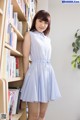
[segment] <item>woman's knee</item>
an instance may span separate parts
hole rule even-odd
[[[28,116],[30,120],[38,120],[38,113],[36,112],[32,112],[32,113],[28,115],[30,116]]]
[[[45,111],[41,111],[39,114],[39,118],[44,119],[45,115]]]

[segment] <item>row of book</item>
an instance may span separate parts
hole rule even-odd
[[[21,93],[20,88],[10,88],[8,91],[8,103],[9,101],[8,108],[9,114],[12,115],[18,114],[20,107],[20,97]]]
[[[8,20],[7,18],[7,24],[9,24],[11,22],[20,32],[22,35],[22,20],[21,22],[18,18],[18,12],[14,12],[13,9],[14,6],[13,5],[11,2],[11,0],[7,1],[9,2],[8,7],[8,11],[7,9],[8,13],[7,11]],[[24,6],[24,8],[25,8],[25,7]]]
[[[19,77],[19,59],[20,58],[16,57],[10,55],[10,50],[6,48],[4,50],[5,56],[4,60],[6,61],[4,67],[5,67],[4,71],[5,69],[4,73],[5,71],[5,78],[10,78]]]
[[[17,1],[21,8],[24,14],[26,13],[25,9],[25,5],[24,0],[17,0]]]
[[[36,11],[35,8],[35,0],[28,0],[27,4],[26,5],[26,16],[29,27],[31,27],[32,20],[34,16]]]
[[[11,25],[10,23],[8,26],[8,33],[5,34],[7,34],[6,37],[6,43],[8,43],[15,51],[17,47],[17,35],[12,26]]]
[[[25,5],[24,0],[16,0],[19,6],[20,6],[20,8],[24,15],[25,15],[26,11],[25,11],[25,7],[27,6]],[[13,0],[8,0],[8,12],[10,16],[11,11],[14,11],[12,10],[14,6],[13,6]],[[11,10],[11,11],[10,10]]]
[[[31,26],[32,20],[34,16],[36,11],[35,10],[35,0],[29,0],[27,4],[25,4],[23,0],[17,0],[18,4],[21,6],[21,10],[22,8],[24,12],[23,13],[26,19],[29,26],[30,28]],[[14,7],[11,1],[12,0],[9,0],[8,3],[8,9],[7,7],[8,11],[7,9],[8,13],[7,11],[8,21],[7,19],[8,25],[10,21],[14,26],[15,24],[15,26],[21,33],[22,35],[22,29],[23,25],[22,27],[22,21],[19,20],[19,17],[18,12],[14,12]]]

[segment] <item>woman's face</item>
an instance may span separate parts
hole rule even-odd
[[[47,28],[48,26],[48,22],[44,21],[40,19],[36,19],[36,25],[35,23],[36,30],[40,32],[44,32]]]

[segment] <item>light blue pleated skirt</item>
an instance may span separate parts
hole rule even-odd
[[[61,96],[58,86],[55,76],[54,71],[50,63],[51,62],[45,61],[47,62],[42,61],[44,62],[40,61],[42,62],[38,61],[33,62],[35,61],[33,61],[32,64],[31,64],[29,69],[26,74],[23,85],[21,91],[21,100],[28,102],[47,102],[52,100],[56,100],[57,98],[61,97]]]

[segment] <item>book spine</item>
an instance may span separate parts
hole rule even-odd
[[[20,58],[16,57],[16,77],[19,77],[19,59]]]

